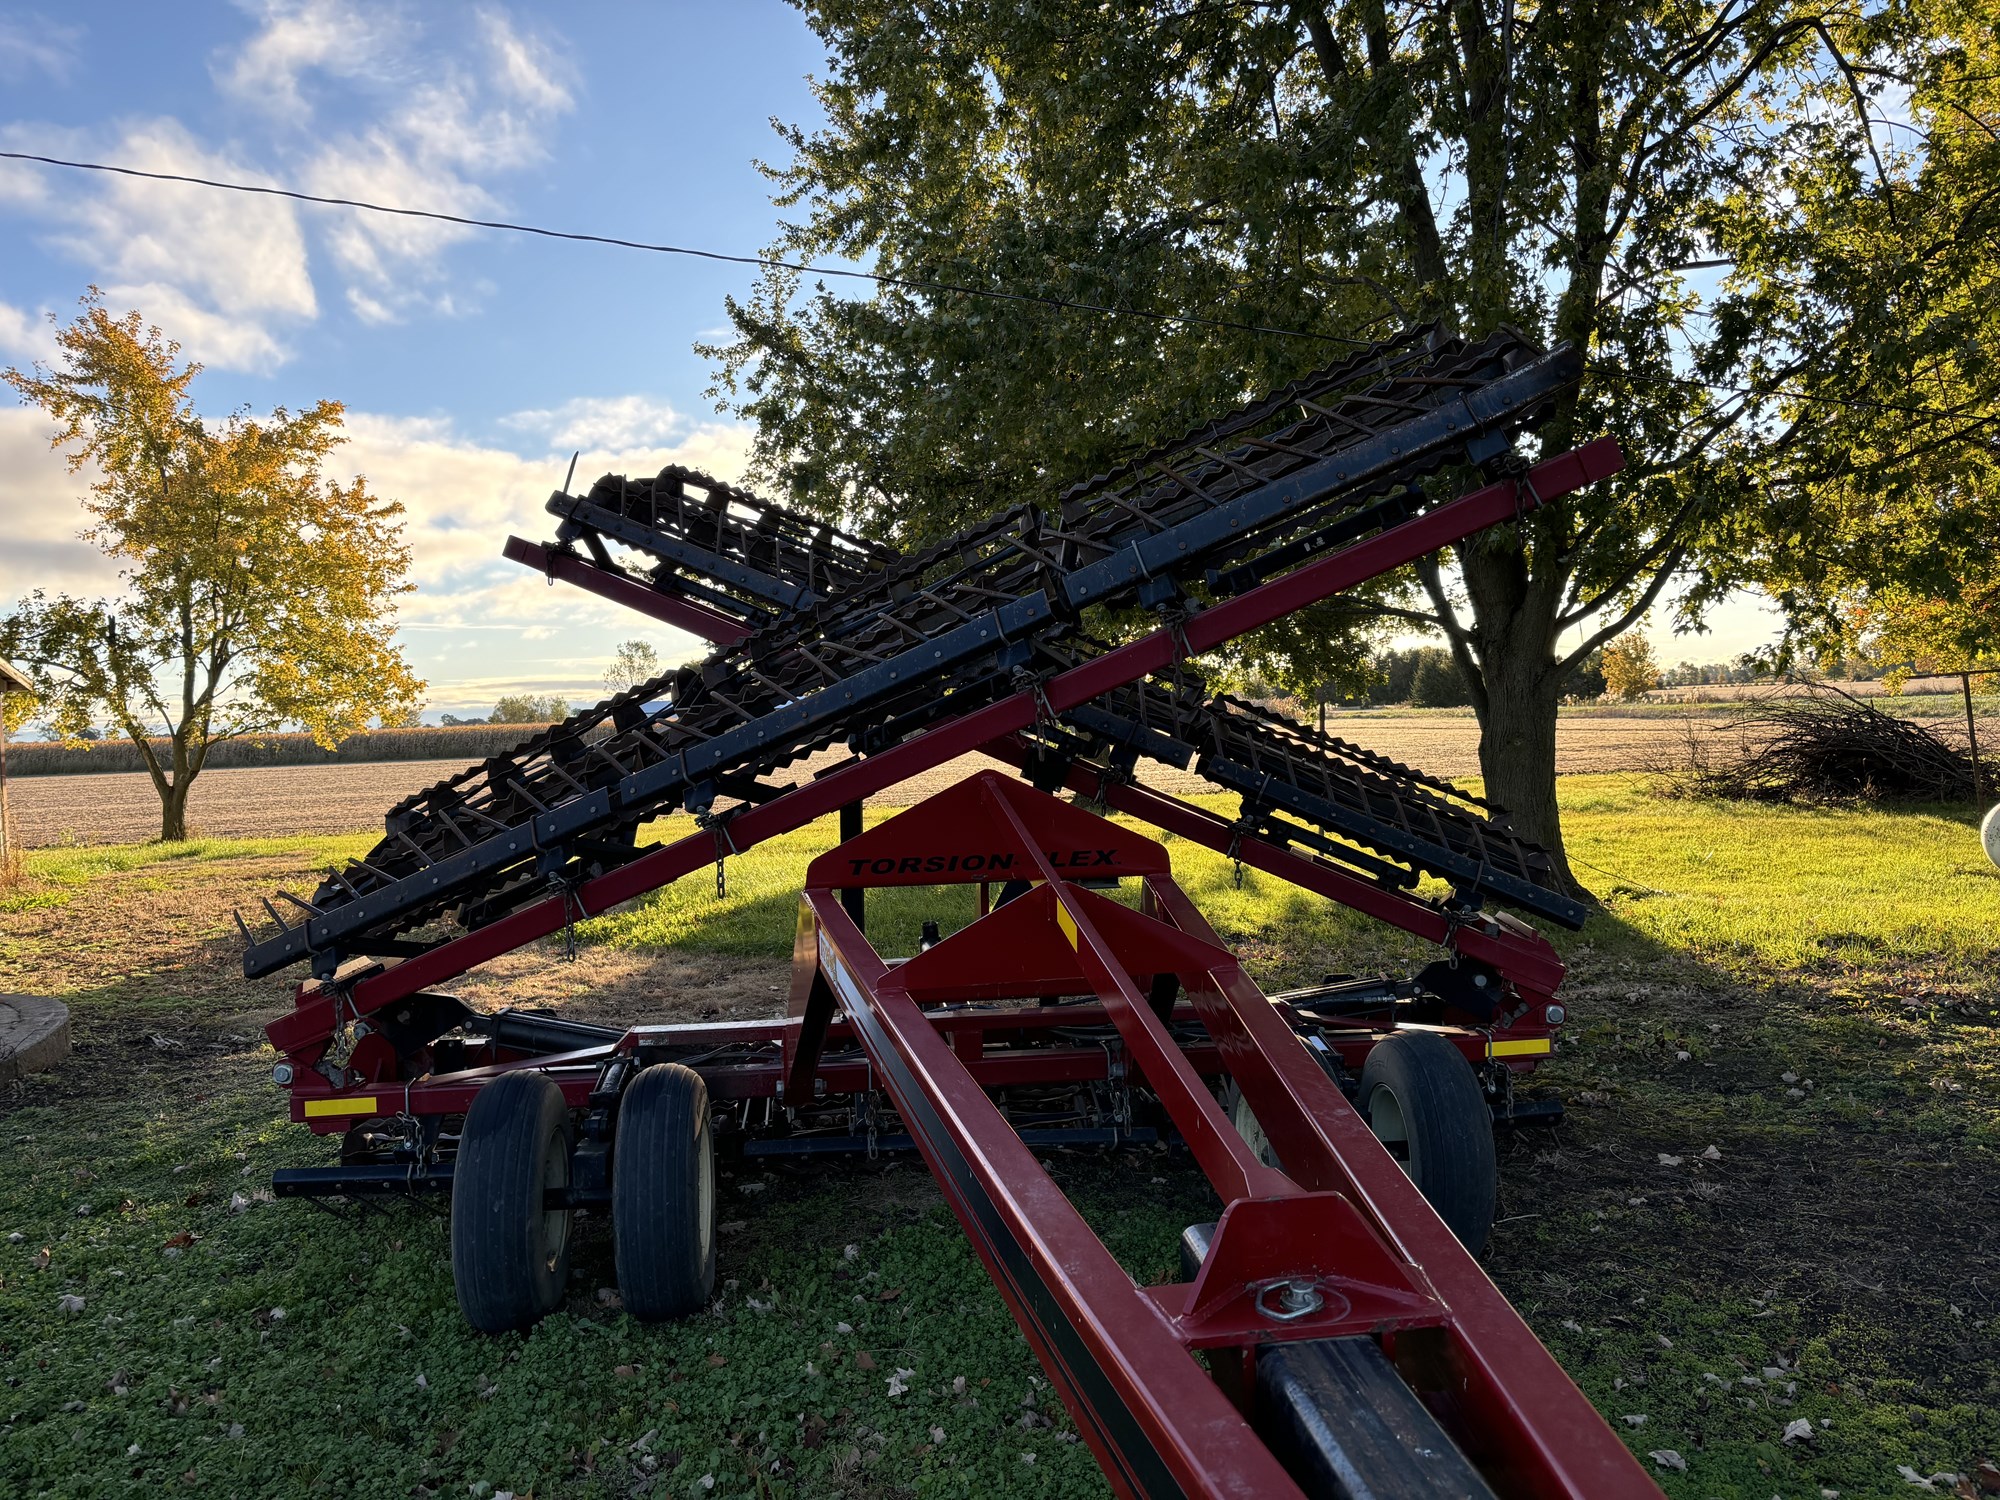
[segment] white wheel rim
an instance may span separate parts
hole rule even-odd
[[[1254,1156],[1266,1166],[1279,1167],[1276,1154],[1265,1131],[1248,1102],[1239,1092],[1232,1114],[1232,1124]]]
[[[1378,1084],[1368,1098],[1368,1119],[1372,1133],[1387,1148],[1406,1174],[1413,1177],[1408,1125],[1400,1100],[1391,1088]]]
[[[562,1136],[559,1130],[553,1134],[545,1153],[542,1187],[544,1202],[541,1218],[544,1261],[546,1268],[552,1272],[557,1269],[566,1245],[570,1216],[568,1208],[551,1209],[546,1206],[546,1195],[551,1190],[567,1188],[569,1160]]]
[[[698,1194],[699,1252],[704,1269],[712,1256],[714,1238],[714,1214],[716,1191],[715,1165],[711,1139],[706,1120],[702,1120],[697,1140],[697,1149],[700,1176]]]
[[[1986,814],[1981,826],[1981,839],[1984,850],[1989,859],[1996,867],[2000,867],[2000,805],[1997,805]]]

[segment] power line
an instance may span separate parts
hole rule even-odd
[[[1159,323],[1195,325],[1368,348],[1370,340],[1237,321],[1194,314],[1166,313],[1052,296],[1000,290],[710,250],[496,220],[478,219],[435,210],[384,205],[363,200],[313,194],[276,186],[251,184],[13,151],[0,151],[0,158],[78,170],[215,189],[532,236],[824,276],[861,280],[910,290],[961,295],[1011,303],[1039,305],[1062,311],[1135,318]]]
[[[290,188],[243,183],[0,149],[0,158],[51,166],[263,196],[559,240],[871,282],[911,290],[942,293],[1114,317],[1130,317],[1163,324],[1194,325],[1367,348],[1369,340],[1190,314],[1163,312],[827,266],[551,228],[509,221],[478,219],[440,211],[379,204],[363,200],[312,194]],[[1826,397],[1780,387],[1768,390],[1691,378],[1645,374],[1607,363],[1593,362],[1602,372],[1638,382],[1694,387],[1753,397],[1781,397],[1851,410],[1869,410],[1955,419],[1984,425],[2000,422],[2000,417],[1974,415],[1947,409]]]

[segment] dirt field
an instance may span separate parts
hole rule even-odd
[[[217,838],[349,832],[378,826],[383,811],[411,792],[460,771],[465,763],[454,760],[213,769],[197,780],[189,813],[196,832]],[[139,772],[17,779],[8,790],[19,841],[23,847],[140,841],[158,835],[158,804],[149,779]],[[1329,719],[1329,731],[1439,776],[1477,776],[1477,725],[1470,716],[1441,714],[1434,716],[1357,714]],[[1686,734],[1678,720],[1579,716],[1562,720],[1558,733],[1558,769],[1565,774],[1641,771],[1674,757]],[[989,762],[972,755],[939,768],[882,795],[886,805],[909,805]],[[1198,778],[1148,764],[1141,771],[1148,783],[1179,793],[1212,789]],[[828,751],[807,764],[805,775],[841,757]]]

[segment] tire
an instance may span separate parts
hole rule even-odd
[[[1476,1256],[1484,1249],[1492,1229],[1497,1188],[1497,1166],[1491,1114],[1473,1069],[1449,1041],[1433,1033],[1401,1032],[1376,1045],[1365,1058],[1356,1098],[1360,1113],[1461,1243]]]
[[[612,1174],[612,1218],[616,1272],[625,1311],[646,1322],[684,1317],[702,1308],[712,1295],[716,1276],[716,1172],[708,1093],[700,1074],[677,1064],[658,1064],[642,1070],[625,1091],[618,1110]]]
[[[569,1186],[574,1127],[559,1085],[541,1072],[520,1071],[500,1075],[480,1089],[467,1113],[457,1155],[451,1206],[451,1244],[454,1281],[461,1312],[475,1329],[498,1332],[529,1327],[561,1303],[567,1282],[571,1211],[544,1208],[546,1189]]]

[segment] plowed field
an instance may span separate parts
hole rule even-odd
[[[452,760],[216,769],[200,777],[191,796],[190,819],[198,833],[222,838],[354,831],[377,826],[384,810],[411,792],[460,771],[465,762]],[[149,779],[140,772],[18,778],[8,791],[22,847],[138,841],[158,835],[158,803]],[[1362,714],[1330,719],[1329,731],[1432,773],[1452,777],[1477,776],[1477,724],[1468,715],[1383,716]],[[1687,733],[1679,719],[1576,716],[1560,721],[1557,765],[1563,774],[1638,771],[1675,759]],[[892,806],[913,803],[990,761],[974,756],[950,763],[885,794],[879,800]],[[1175,792],[1208,789],[1199,778],[1148,765],[1142,774],[1151,783]],[[841,757],[829,751],[808,764],[807,773]]]

